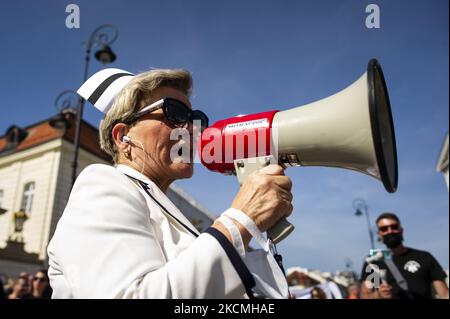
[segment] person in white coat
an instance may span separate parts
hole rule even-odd
[[[174,180],[189,178],[193,175],[193,163],[171,159],[171,150],[177,141],[170,139],[172,129],[183,128],[188,129],[192,143],[194,120],[200,121],[203,128],[209,124],[204,112],[192,110],[189,98],[192,86],[191,74],[184,70],[153,70],[136,75],[117,69],[107,69],[94,74],[77,92],[106,114],[100,125],[100,143],[103,150],[112,156],[116,166],[97,164],[89,166],[80,173],[73,187],[69,200],[48,247],[49,275],[54,298],[250,298],[256,295],[272,298],[288,298],[287,284],[279,267],[266,247],[253,256],[247,249],[252,236],[261,241],[261,233],[292,212],[291,182],[280,166],[272,165],[248,177],[227,211],[201,235],[164,193]]]

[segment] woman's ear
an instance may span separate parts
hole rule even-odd
[[[113,128],[111,134],[116,146],[117,146],[119,153],[127,153],[127,152],[129,148],[129,143],[125,142],[123,138],[128,134],[129,129],[127,125],[123,123],[117,123]]]

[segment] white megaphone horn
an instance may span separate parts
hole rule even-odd
[[[278,163],[285,166],[321,166],[351,169],[371,176],[381,181],[388,192],[392,193],[396,191],[398,182],[398,171],[396,145],[393,122],[388,94],[381,66],[375,58],[368,62],[367,71],[355,82],[343,90],[331,96],[309,104],[292,108],[284,111],[272,111],[236,117],[218,121],[203,132],[199,144],[200,157],[202,162],[208,169],[226,174],[236,174],[241,184],[248,174],[270,163]],[[268,231],[268,236],[277,244],[295,228],[284,219]],[[218,138],[221,142],[219,147],[217,142]]]

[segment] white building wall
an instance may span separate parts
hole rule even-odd
[[[23,194],[23,187],[29,182],[35,182],[35,188],[31,211],[29,215],[30,218],[24,223],[23,237],[25,244],[24,248],[27,253],[38,253],[41,260],[45,259],[46,252],[45,251],[44,234],[50,222],[53,207],[53,200],[58,169],[59,165],[61,140],[55,140],[39,146],[0,158],[0,188],[4,193],[3,207],[9,211],[0,217],[0,248],[5,248],[8,237],[12,234],[14,228],[13,221],[13,213],[20,210]]]
[[[4,248],[6,244],[7,237],[9,236],[12,224],[12,209],[14,209],[15,203],[15,198],[17,194],[17,190],[18,186],[16,182],[19,178],[21,166],[22,166],[20,162],[15,163],[11,163],[6,165],[0,165],[0,188],[3,192],[2,208],[7,209],[6,213],[0,216],[0,248]]]

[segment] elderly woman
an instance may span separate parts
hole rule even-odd
[[[256,293],[268,297],[287,297],[287,286],[271,254],[263,249],[254,256],[246,250],[253,235],[261,239],[260,234],[291,213],[291,182],[280,166],[271,165],[247,178],[228,210],[201,235],[164,193],[173,181],[192,177],[193,172],[192,161],[171,160],[171,151],[176,142],[170,138],[172,129],[184,128],[193,136],[193,122],[199,120],[204,128],[208,120],[204,112],[192,110],[189,98],[192,85],[190,73],[184,70],[153,70],[136,75],[117,69],[106,69],[92,76],[78,92],[106,114],[100,125],[100,141],[102,149],[113,157],[115,166],[96,164],[89,166],[80,173],[73,188],[67,205],[48,248],[49,262],[49,274],[54,298],[250,298]]]

